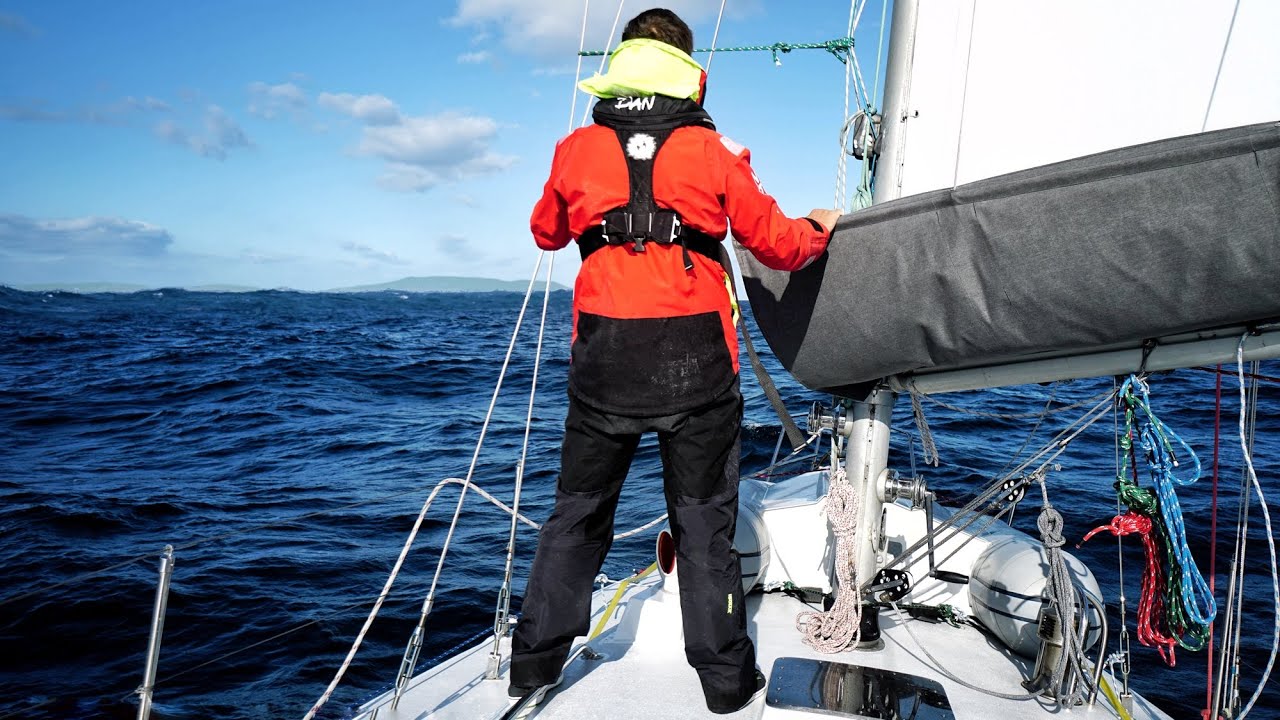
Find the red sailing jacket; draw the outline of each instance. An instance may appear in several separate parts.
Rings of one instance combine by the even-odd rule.
[[[737,341],[724,268],[714,259],[700,253],[687,253],[693,267],[687,270],[681,246],[648,242],[640,253],[630,244],[605,246],[585,257],[575,283],[574,322],[570,390],[580,399],[607,412],[635,416],[665,415],[696,408],[719,396],[737,377]],[[694,102],[653,95],[655,102],[636,102],[631,98],[599,101],[595,111],[596,124],[579,129],[560,141],[556,149],[549,178],[531,216],[531,229],[538,247],[548,251],[560,249],[589,229],[599,226],[606,212],[628,205],[631,190],[625,151],[615,127],[644,127],[646,117],[675,126],[652,159],[652,193],[657,206],[677,212],[683,225],[722,240],[731,227],[734,238],[764,264],[778,270],[799,270],[824,251],[828,237],[814,222],[786,217],[749,167],[750,151],[716,132],[708,117]]]

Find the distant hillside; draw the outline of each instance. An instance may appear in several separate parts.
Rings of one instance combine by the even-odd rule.
[[[504,291],[523,292],[528,286],[527,281],[513,281],[485,278],[442,276],[429,276],[425,277],[408,277],[386,283],[339,288],[328,291],[346,293],[389,291],[414,292],[481,292]],[[552,290],[568,290],[566,286],[552,282]],[[537,287],[541,288],[544,281],[539,281]]]
[[[97,282],[89,282],[87,283],[54,283],[23,285],[15,286],[15,289],[30,292],[51,292],[60,291],[85,294],[92,293],[131,293],[149,289],[147,286],[121,283]]]
[[[256,292],[263,289],[258,287],[230,284],[212,284],[206,285],[187,287],[183,289],[193,292],[229,293],[250,292]]]

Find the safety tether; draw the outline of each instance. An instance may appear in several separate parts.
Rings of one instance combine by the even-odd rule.
[[[749,329],[746,323],[740,323],[744,343],[752,369],[762,390],[779,419],[793,451],[797,451],[806,446],[808,441],[788,412],[780,394],[760,359],[754,347]],[[720,244],[719,264],[723,267],[734,307],[740,306],[737,295],[736,284],[733,279],[733,272],[727,250]]]

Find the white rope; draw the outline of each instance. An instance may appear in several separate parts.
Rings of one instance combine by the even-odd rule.
[[[845,145],[844,136],[842,132],[838,157],[835,193],[835,207],[843,211],[846,207],[847,179],[847,151]],[[852,69],[846,59],[844,75],[844,100],[842,116],[846,129],[852,121],[849,111],[850,88],[852,81]],[[849,18],[847,29],[847,36],[852,38],[855,27],[856,19],[859,15],[857,11],[857,0],[851,0]],[[852,47],[848,55],[853,56]]]
[[[934,440],[926,419],[920,400],[920,395],[912,387],[909,393],[911,398],[913,417],[921,439],[922,453],[924,463],[935,467],[939,466],[939,458]]]
[[[625,0],[619,0],[618,6],[608,40],[597,71],[599,74],[603,74],[611,53],[613,45],[613,39],[617,31]],[[589,102],[581,121],[580,126],[585,126],[591,111],[591,106]]]
[[[438,482],[424,503],[405,543],[371,611],[334,679],[320,698],[304,718],[310,720],[329,699],[349,667],[396,580],[409,551],[416,539],[427,512],[441,490],[448,485],[459,485],[472,490],[503,512],[514,516],[518,521],[535,530],[540,529],[540,525],[501,501],[480,486],[463,478],[449,477]],[[651,528],[666,520],[668,516],[664,514],[632,530],[612,536],[615,541],[631,537]]]
[[[964,81],[962,88],[962,99],[961,103],[959,125],[957,133],[955,165],[953,176],[953,188],[957,186],[960,162],[967,95],[967,91],[971,68],[971,61],[974,29],[976,24],[976,16],[978,0],[974,0],[969,31],[968,45],[966,57]]]
[[[1232,35],[1240,4],[1239,0],[1236,1],[1218,66],[1207,105],[1202,125],[1201,132],[1204,132],[1207,128],[1211,111],[1227,53]]]
[[[568,127],[568,131],[572,132],[574,128],[574,119],[576,116],[576,105],[579,93],[578,82],[581,76],[582,66],[584,57],[582,53],[585,47],[585,39],[587,24],[590,0],[584,0],[584,5],[580,35],[580,41],[578,50],[576,70],[572,88],[572,94],[571,109],[569,114]]]
[[[825,612],[803,611],[796,617],[797,629],[802,635],[805,643],[818,652],[835,653],[844,651],[859,643],[862,607],[855,569],[857,559],[856,530],[861,500],[848,480],[845,468],[839,468],[833,475],[824,510],[836,537],[835,565],[837,570],[838,590],[835,602],[830,610]]]
[[[520,456],[516,469],[511,516],[503,576],[495,611],[494,655],[498,655],[501,638],[505,630],[510,611],[510,592],[514,563],[520,502],[533,418],[549,302],[555,257],[553,253],[548,263],[541,316],[536,345],[526,418]]]
[[[708,56],[707,62],[704,70],[709,76],[711,66],[718,40],[718,36],[727,0],[721,0],[718,14],[711,44],[711,50]]]
[[[1248,476],[1252,484],[1262,509],[1266,530],[1266,537],[1271,560],[1271,575],[1273,588],[1273,611],[1275,618],[1272,649],[1262,677],[1255,691],[1238,718],[1242,720],[1248,715],[1263,692],[1272,672],[1280,645],[1280,576],[1277,571],[1277,556],[1269,509],[1256,473],[1245,431],[1246,402],[1243,351],[1244,345],[1249,336],[1246,332],[1241,338],[1237,347],[1237,370],[1240,389],[1241,407],[1238,425],[1241,447],[1246,464]]]

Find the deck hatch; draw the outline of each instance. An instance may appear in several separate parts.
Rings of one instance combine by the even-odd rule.
[[[774,661],[766,697],[766,706],[833,717],[883,720],[912,717],[916,720],[943,720],[956,718],[945,690],[938,682],[915,675],[835,662],[803,658],[783,657]]]

